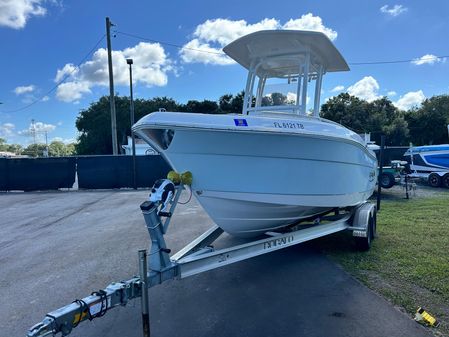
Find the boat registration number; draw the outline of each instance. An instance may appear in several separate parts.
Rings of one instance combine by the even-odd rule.
[[[292,129],[304,129],[304,125],[302,123],[292,122],[274,122],[273,124],[275,128]]]

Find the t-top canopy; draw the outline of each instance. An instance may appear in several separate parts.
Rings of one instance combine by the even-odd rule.
[[[348,71],[349,67],[340,53],[326,35],[320,32],[292,30],[265,30],[252,33],[236,40],[224,47],[223,50],[226,54],[244,67],[249,69],[253,61],[257,62],[264,59],[264,61],[256,71],[257,75],[267,75],[270,77],[283,77],[288,76],[298,71],[298,58],[304,57],[307,52],[310,52],[311,67],[310,72],[322,65],[325,72]]]

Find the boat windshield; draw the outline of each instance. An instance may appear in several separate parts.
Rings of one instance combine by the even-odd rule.
[[[310,115],[319,116],[321,84],[324,69],[320,63],[313,59],[307,54],[284,55],[273,57],[268,57],[253,63],[249,70],[248,79],[246,87],[242,114],[253,114],[269,112],[292,113],[303,115]],[[308,88],[315,82],[315,90],[308,92]]]
[[[268,79],[265,84],[263,94],[261,100],[261,106],[265,107],[270,106],[297,105],[297,86],[298,76],[293,78],[283,79]]]

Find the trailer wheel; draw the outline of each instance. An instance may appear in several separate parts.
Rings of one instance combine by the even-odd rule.
[[[374,237],[374,217],[371,213],[369,220],[367,228],[367,236],[365,237],[355,237],[355,241],[357,249],[360,251],[367,251],[370,249],[372,241]]]
[[[439,175],[435,173],[431,173],[428,178],[428,182],[430,186],[435,187],[439,187],[441,183],[441,179]]]
[[[444,187],[449,188],[449,173],[447,173],[443,176],[442,181],[442,183]]]
[[[395,183],[395,179],[394,175],[390,172],[383,172],[381,176],[380,177],[380,184],[382,188],[386,188],[387,189],[392,187]]]

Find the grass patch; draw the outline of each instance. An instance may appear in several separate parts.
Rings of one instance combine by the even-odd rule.
[[[440,335],[449,336],[449,197],[420,198],[409,200],[392,200],[383,202],[378,217],[377,231],[378,235],[370,251],[362,253],[355,251],[351,235],[341,234],[321,239],[317,244],[333,259],[368,286],[380,293],[396,305],[405,309],[408,313],[413,314],[419,306],[423,306],[437,317],[442,322],[441,327],[435,330]]]

